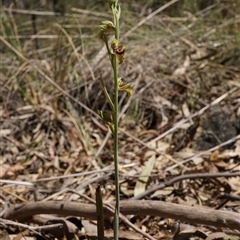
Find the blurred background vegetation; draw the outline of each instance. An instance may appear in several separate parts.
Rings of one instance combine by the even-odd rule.
[[[126,37],[124,35],[150,14],[169,1],[165,0],[132,1],[128,0],[120,1],[122,9],[121,31],[123,44],[128,48],[126,62],[121,68],[122,76],[128,81],[133,82],[139,77],[139,83],[136,87],[137,92],[145,88],[144,93],[133,99],[129,112],[141,121],[149,114],[149,96],[162,96],[179,108],[185,101],[192,110],[198,109],[215,97],[221,95],[228,87],[225,81],[234,78],[234,71],[240,64],[240,4],[239,0],[190,0],[180,0],[150,19]],[[30,70],[27,62],[22,59],[19,54],[23,54],[29,62],[36,64],[61,87],[95,111],[100,108],[107,108],[101,95],[98,80],[100,70],[108,82],[112,79],[107,59],[97,60],[103,45],[98,38],[98,26],[103,20],[111,19],[108,9],[108,1],[93,1],[77,0],[67,1],[61,0],[45,1],[15,0],[17,1],[3,0],[1,10],[1,28],[0,33],[6,43],[1,42],[1,80],[4,85],[16,90],[28,103],[35,104],[45,100],[43,96],[51,94],[56,104],[67,104],[62,95],[60,98],[57,90],[35,71]],[[189,79],[187,80],[182,76],[177,77],[172,75],[176,69],[182,66],[187,56],[191,56],[199,49],[205,51],[205,55],[190,63],[187,70]],[[158,123],[162,121],[162,113],[151,105],[150,111],[155,123],[146,123],[150,127],[156,127]],[[173,110],[166,109],[167,116],[172,118]],[[199,67],[206,60],[210,60],[204,68]],[[81,107],[74,105],[77,111],[82,111]],[[208,92],[212,89],[214,94],[209,96]],[[145,87],[149,83],[151,88]]]

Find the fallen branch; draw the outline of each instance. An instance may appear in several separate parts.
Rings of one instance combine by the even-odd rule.
[[[160,201],[142,200],[129,200],[127,201],[122,201],[120,205],[120,212],[125,215],[136,215],[143,216],[147,215],[156,216],[160,216],[166,218],[170,218],[195,224],[211,225],[217,227],[224,227],[226,228],[240,230],[240,218],[238,213],[231,212],[227,211],[207,209],[208,208],[193,207]],[[13,206],[4,214],[4,218],[20,221],[30,220],[33,215],[42,214],[57,214],[63,216],[76,216],[93,219],[96,219],[96,206],[93,204],[89,204],[73,202],[51,201],[45,202],[34,202],[22,204],[17,206]],[[104,216],[109,217],[114,215],[106,208],[104,210]]]

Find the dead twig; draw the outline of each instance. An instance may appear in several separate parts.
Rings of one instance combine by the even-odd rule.
[[[131,200],[129,201],[122,201],[120,205],[120,212],[124,215],[133,215],[146,216],[144,215],[158,216],[175,219],[196,224],[211,225],[217,227],[224,227],[226,228],[240,230],[240,221],[239,214],[234,212],[195,207],[191,207],[167,202],[146,200]],[[55,201],[49,201],[47,202],[31,202],[12,207],[4,214],[4,218],[9,219],[14,219],[19,221],[30,220],[34,215],[41,214],[57,214],[63,216],[67,216],[69,215],[83,217],[92,219],[96,219],[96,206],[93,204],[88,204],[77,202]],[[107,217],[113,216],[113,213],[104,206],[104,216]]]
[[[148,189],[144,192],[138,195],[131,198],[131,200],[136,200],[141,199],[146,196],[156,191],[167,187],[172,185],[177,182],[187,179],[193,179],[206,178],[210,178],[227,177],[231,177],[240,176],[240,172],[222,172],[218,173],[204,173],[186,174],[175,177],[174,178],[159,185],[156,185]]]
[[[5,225],[3,226],[7,225],[16,226],[22,228],[27,229],[39,235],[40,234],[36,231],[48,230],[52,229],[61,228],[63,227],[63,224],[59,223],[55,224],[51,224],[44,226],[37,226],[35,227],[20,223],[5,219],[0,218],[0,224]]]

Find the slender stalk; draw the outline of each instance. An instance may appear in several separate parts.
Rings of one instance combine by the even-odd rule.
[[[114,128],[114,159],[115,179],[115,188],[116,202],[114,218],[114,239],[117,240],[118,238],[119,218],[119,214],[120,208],[119,203],[120,205],[120,199],[119,182],[119,178],[118,159],[118,64],[116,55],[113,56],[114,76],[114,101],[115,111],[113,112]]]
[[[113,118],[114,122],[114,159],[115,179],[115,195],[116,201],[114,219],[114,240],[118,240],[119,221],[120,203],[120,198],[119,179],[118,158],[118,62],[117,55],[115,54],[113,55],[112,56],[112,61],[114,76],[114,103],[115,109]],[[115,2],[115,6],[113,7],[112,5],[112,11],[114,20],[115,30],[115,38],[118,43],[119,39],[119,16],[117,12],[119,10],[118,1],[116,0]]]
[[[100,111],[101,118],[107,123],[111,130],[114,138],[114,158],[115,180],[115,195],[116,201],[114,217],[114,239],[118,240],[119,230],[119,224],[120,202],[119,178],[118,157],[118,114],[119,110],[118,101],[118,90],[124,90],[128,92],[128,93],[132,92],[132,91],[129,85],[123,81],[118,76],[118,70],[119,64],[123,63],[125,50],[124,46],[119,44],[119,31],[120,7],[118,4],[118,0],[109,0],[110,6],[112,12],[113,18],[113,23],[110,21],[103,21],[100,27],[101,31],[100,32],[100,37],[104,42],[106,46],[110,61],[112,66],[114,77],[114,83],[113,102],[109,95],[105,86],[102,77],[101,82],[104,93],[107,100],[112,110],[112,119],[107,117],[107,115]],[[114,38],[112,41],[110,47],[108,44],[108,39],[106,34],[110,31],[114,31]]]

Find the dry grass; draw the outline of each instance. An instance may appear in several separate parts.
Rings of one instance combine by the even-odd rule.
[[[161,6],[155,1],[144,4],[136,2],[122,1],[122,41],[127,48],[126,61],[120,69],[123,78],[132,83],[135,93],[131,99],[127,100],[124,94],[120,96],[122,113],[120,138],[121,190],[123,200],[133,196],[137,180],[150,156],[156,155],[154,167],[145,187],[154,186],[172,176],[185,173],[235,171],[239,171],[240,97],[240,30],[240,6],[238,1],[231,1],[214,1],[208,6],[191,5],[188,1],[180,1],[162,12],[148,19],[149,15]],[[94,187],[100,182],[104,188],[104,200],[109,202],[114,199],[114,182],[112,178],[112,167],[107,174],[102,169],[112,164],[112,136],[105,137],[107,129],[99,119],[96,111],[108,108],[98,80],[102,70],[104,82],[112,81],[108,60],[104,55],[103,44],[97,37],[98,25],[110,16],[104,4],[87,5],[79,1],[79,5],[67,6],[64,15],[56,16],[50,5],[40,7],[33,12],[12,6],[1,9],[1,26],[0,121],[1,161],[0,178],[27,182],[38,181],[34,191],[30,191],[28,186],[2,184],[1,205],[6,208],[11,204],[33,201],[36,193],[39,201],[67,199],[77,201],[79,196],[63,191],[69,187],[94,199],[95,197]],[[228,181],[224,179],[187,181],[155,192],[147,198],[182,204],[201,205],[213,208],[223,207],[239,213],[240,210],[234,200],[229,200],[229,205],[222,205],[224,194],[239,195],[237,176]],[[139,226],[145,225],[149,232],[157,238],[161,235],[158,231],[156,225],[162,218],[139,218],[135,217],[131,220]],[[219,149],[223,144],[229,140],[232,142]],[[35,31],[32,17],[35,16]],[[46,177],[46,181],[38,180]],[[124,106],[128,104],[128,111]]]

